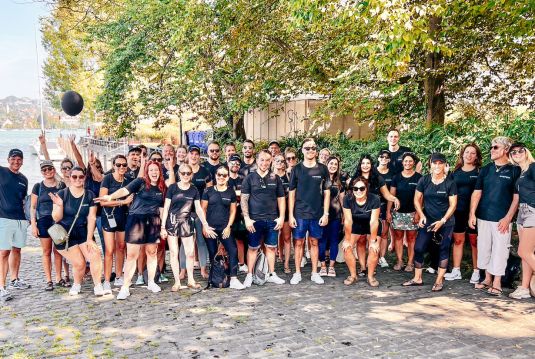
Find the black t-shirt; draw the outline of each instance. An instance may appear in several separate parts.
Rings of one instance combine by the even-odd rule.
[[[455,182],[449,178],[444,179],[444,181],[437,185],[432,182],[431,175],[426,175],[419,180],[416,189],[423,194],[423,210],[427,220],[428,225],[442,219],[446,213],[449,207],[449,197],[457,195],[457,188]],[[446,223],[445,226],[450,226],[455,224],[454,216],[451,216]]]
[[[134,199],[130,208],[129,213],[131,215],[159,215],[159,210],[163,205],[164,199],[163,194],[157,186],[151,185],[149,189],[147,189],[143,178],[136,178],[135,180],[129,183],[126,187],[130,193],[135,194]]]
[[[209,172],[211,177],[211,180],[215,182],[215,177],[216,172],[219,167],[223,166],[222,162],[215,165],[213,165],[209,162],[207,161],[202,164]]]
[[[374,179],[370,181],[370,185],[369,192],[377,195],[381,197],[382,199],[382,195],[380,190],[384,185],[385,187],[386,183],[382,175],[378,174]]]
[[[91,173],[89,167],[88,169],[88,173],[86,176],[85,184],[85,188],[89,190],[95,194],[98,194],[100,190],[101,182],[97,181],[94,180]],[[101,215],[102,208],[98,203],[96,204],[97,208],[97,216]]]
[[[209,188],[203,193],[202,200],[204,201],[208,201],[207,212],[207,221],[209,225],[217,230],[222,230],[227,226],[230,215],[230,207],[232,203],[236,203],[237,200],[235,190],[228,185],[226,191],[218,191],[215,186]]]
[[[516,183],[516,191],[519,195],[519,203],[525,203],[532,207],[535,207],[535,163],[531,163],[526,171],[521,173]]]
[[[133,170],[132,169],[128,167],[126,172],[125,175],[125,176],[128,180],[130,182],[134,180],[138,177],[140,170],[139,166],[137,169]]]
[[[196,187],[192,184],[186,191],[180,188],[177,183],[173,183],[168,189],[166,194],[166,198],[171,200],[170,208],[169,209],[169,213],[179,218],[185,218],[189,216],[194,209],[194,201],[200,199],[199,192]]]
[[[396,188],[396,196],[400,202],[400,207],[397,212],[404,213],[410,213],[415,212],[414,201],[414,197],[415,191],[417,187],[418,182],[422,176],[420,173],[415,172],[411,177],[405,177],[400,173],[396,174],[392,180],[391,187]]]
[[[93,192],[89,190],[85,190],[85,196],[82,201],[82,195],[78,198],[74,197],[68,188],[64,188],[58,192],[58,196],[63,199],[63,218],[59,223],[66,229],[68,230],[72,224],[77,213],[81,203],[82,205],[80,211],[79,215],[73,228],[73,233],[77,227],[78,228],[87,226],[87,219],[91,207],[96,206],[94,200],[95,196]]]
[[[111,173],[104,176],[103,180],[100,187],[108,189],[108,194],[112,194],[118,190],[122,188],[127,186],[132,180],[128,177],[125,176],[122,182],[117,182]],[[114,210],[114,208],[120,208],[125,214],[128,210],[128,206],[126,205],[119,207],[105,207],[105,213],[109,215],[111,212],[116,213],[117,209]]]
[[[363,205],[359,205],[356,201],[355,197],[349,195],[344,197],[343,204],[343,208],[350,209],[352,214],[353,222],[363,224],[369,224],[370,220],[371,220],[372,210],[380,208],[380,199],[377,195],[370,193],[367,197],[366,201]]]
[[[470,171],[466,172],[459,168],[452,173],[451,177],[455,182],[457,186],[458,195],[457,204],[457,211],[463,211],[468,212],[470,208],[470,204],[471,196],[474,190],[477,180],[479,171],[480,170],[476,168]]]
[[[296,190],[295,197],[294,217],[301,219],[316,219],[321,217],[324,213],[323,202],[323,193],[327,188],[327,182],[329,179],[329,174],[326,166],[320,163],[316,163],[312,168],[305,167],[301,161],[291,171],[289,191]]]
[[[243,177],[239,172],[237,178],[233,178],[229,176],[228,186],[232,188],[236,191],[241,191],[242,183],[244,179],[244,175]]]
[[[256,161],[254,161],[250,164],[247,164],[244,162],[241,163],[239,173],[244,177],[251,173],[256,171],[257,170],[257,166]]]
[[[3,218],[17,220],[24,220],[25,218],[23,203],[28,191],[28,180],[22,173],[14,173],[7,167],[0,166],[0,218]]]
[[[477,218],[488,221],[497,222],[504,218],[508,211],[512,202],[513,196],[515,189],[515,184],[520,175],[520,168],[509,164],[504,165],[498,169],[493,162],[481,168],[476,183],[475,190],[482,190],[481,197],[476,214]]]
[[[169,172],[167,168],[162,164],[162,171],[164,179],[164,180],[168,180],[169,178]],[[175,181],[179,182],[178,181],[179,179],[178,175],[178,171],[180,166],[179,164],[175,164],[173,168],[173,172],[175,175]]]
[[[37,218],[42,218],[46,216],[51,216],[53,208],[53,204],[52,200],[49,195],[51,193],[57,193],[62,189],[66,188],[65,183],[61,182],[56,186],[48,187],[42,182],[35,184],[32,189],[32,194],[37,195],[37,203],[36,210]]]
[[[242,184],[241,195],[248,194],[250,195],[248,203],[249,209],[249,215],[252,220],[274,220],[279,217],[277,199],[285,197],[284,189],[280,177],[275,174],[270,172],[263,177],[262,177],[256,172],[252,172],[243,180]]]
[[[329,178],[327,185],[330,190],[330,195],[329,218],[330,220],[335,219],[341,219],[342,215],[342,204],[340,200],[340,193],[344,193],[344,188],[342,184],[333,183]]]
[[[393,172],[394,175],[403,171],[402,159],[402,155],[406,152],[412,152],[412,151],[409,147],[403,146],[399,146],[398,150],[394,152],[391,152],[390,157],[389,167]],[[383,149],[389,151],[389,149],[387,148]]]
[[[199,192],[199,195],[202,196],[207,184],[212,181],[212,176],[209,170],[202,166],[199,166],[199,170],[195,173],[193,174],[192,181],[192,185],[193,183]]]

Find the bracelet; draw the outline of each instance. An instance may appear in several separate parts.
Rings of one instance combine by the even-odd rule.
[[[323,213],[323,216],[327,216],[328,218],[329,214],[330,213]]]
[[[442,218],[441,221],[443,224],[446,224],[447,220],[448,219]]]

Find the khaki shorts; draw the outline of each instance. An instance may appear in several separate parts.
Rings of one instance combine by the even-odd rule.
[[[415,212],[407,213],[401,213],[396,211],[392,213],[392,228],[395,230],[412,231],[418,229],[418,225],[414,223]]]
[[[0,218],[0,250],[11,250],[12,247],[21,248],[25,247],[27,235],[28,221],[24,220],[17,220],[2,218]]]

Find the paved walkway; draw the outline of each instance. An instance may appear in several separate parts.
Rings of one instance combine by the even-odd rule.
[[[31,290],[15,292],[15,299],[0,307],[0,357],[100,357],[148,358],[177,357],[203,358],[244,357],[352,357],[405,358],[409,357],[474,358],[533,357],[535,350],[535,300],[519,302],[505,298],[493,298],[472,288],[467,281],[448,282],[443,293],[430,293],[430,285],[405,289],[398,285],[410,275],[389,270],[379,270],[380,289],[370,289],[362,279],[353,287],[345,287],[342,282],[346,265],[339,265],[339,278],[327,278],[325,286],[314,285],[307,278],[299,285],[253,287],[245,291],[211,290],[195,294],[188,290],[178,293],[171,293],[169,283],[160,294],[152,294],[144,288],[133,288],[129,300],[118,302],[111,296],[95,298],[89,284],[84,285],[82,294],[76,298],[68,297],[66,289],[57,289],[53,292],[44,292],[38,242],[32,239],[23,254],[22,277],[32,284]],[[426,273],[424,280],[431,285],[434,278]]]

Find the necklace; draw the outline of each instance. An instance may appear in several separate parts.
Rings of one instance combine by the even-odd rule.
[[[497,174],[502,168],[506,165],[502,165],[500,166],[496,165],[496,163],[494,163],[496,170],[495,170]]]

